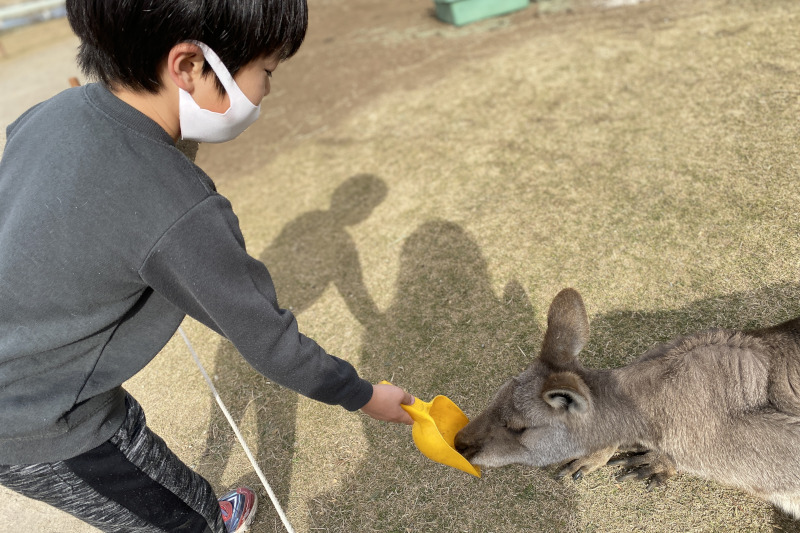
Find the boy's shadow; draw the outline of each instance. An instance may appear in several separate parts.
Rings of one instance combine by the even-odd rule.
[[[353,315],[362,322],[375,321],[378,309],[365,288],[357,249],[345,227],[364,221],[387,195],[386,183],[373,175],[363,174],[351,177],[340,185],[332,195],[330,209],[307,212],[287,224],[261,257],[272,277],[281,306],[290,309],[297,315],[311,306],[331,284],[336,287]],[[223,340],[217,352],[212,371],[219,393],[235,421],[239,426],[247,414],[254,417],[255,435],[244,434],[260,466],[267,476],[273,490],[284,507],[288,499],[294,449],[297,394],[273,383],[254,371],[238,353],[231,343]],[[250,466],[245,464],[232,467],[249,472],[232,483],[223,484],[223,477],[234,448],[239,446],[219,408],[214,404],[207,434],[205,450],[198,469],[219,493],[233,486],[246,485],[257,488],[260,482]]]
[[[335,286],[353,316],[361,323],[369,323],[377,317],[378,310],[364,284],[358,251],[346,228],[364,221],[385,198],[388,190],[384,181],[370,174],[360,174],[347,179],[333,193],[329,210],[311,211],[303,214],[285,226],[279,235],[263,254],[261,258],[268,268],[275,284],[280,304],[298,314],[310,307],[323,293],[329,285]]]

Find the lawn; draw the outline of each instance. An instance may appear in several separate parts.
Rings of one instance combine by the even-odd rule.
[[[706,327],[753,327],[784,320],[800,313],[798,277],[800,184],[798,143],[800,5],[793,1],[676,1],[605,10],[583,9],[533,16],[530,12],[465,27],[463,34],[427,19],[354,31],[326,43],[309,42],[309,58],[282,66],[292,82],[314,79],[299,70],[312,61],[344,54],[331,68],[366,85],[317,87],[319,104],[309,95],[297,111],[289,88],[264,106],[267,123],[250,135],[247,148],[213,147],[200,155],[238,211],[250,251],[271,268],[282,305],[296,309],[302,329],[331,352],[350,359],[368,380],[390,379],[425,400],[445,393],[472,416],[484,407],[498,386],[537,356],[548,302],[563,286],[577,287],[586,301],[593,330],[583,358],[586,365],[608,368],[626,363],[659,341]],[[700,479],[680,475],[665,488],[647,493],[641,483],[618,483],[610,467],[578,483],[553,479],[553,470],[512,467],[485,471],[482,480],[428,461],[415,450],[407,427],[391,426],[297,397],[254,374],[228,345],[190,327],[203,344],[222,391],[247,428],[262,463],[298,531],[364,532],[791,531],[793,524],[760,500]],[[181,448],[220,489],[241,480],[257,483],[210,403],[211,418],[174,444],[206,440],[204,450]],[[351,52],[359,48],[380,58],[385,48],[409,54],[385,73],[378,62]],[[226,169],[214,159],[239,149],[239,162]],[[265,519],[256,531],[281,530],[274,517]],[[252,141],[259,135],[272,143],[260,153]]]

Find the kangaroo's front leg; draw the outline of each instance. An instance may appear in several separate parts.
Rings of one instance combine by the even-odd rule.
[[[635,479],[648,481],[647,490],[649,491],[658,486],[662,486],[666,484],[666,480],[676,474],[676,465],[673,459],[666,453],[655,450],[648,450],[643,452],[630,454],[618,457],[612,461],[608,462],[608,466],[622,466],[624,473],[618,478],[622,480]]]
[[[562,465],[556,475],[559,478],[569,475],[575,480],[579,480],[585,475],[607,464],[609,460],[618,450],[617,447],[609,447],[597,451],[585,456],[574,459]]]

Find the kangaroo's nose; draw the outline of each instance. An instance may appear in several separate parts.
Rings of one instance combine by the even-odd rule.
[[[469,460],[470,457],[475,455],[476,451],[473,446],[469,443],[468,438],[465,434],[463,429],[456,434],[454,441],[454,446],[457,452]]]

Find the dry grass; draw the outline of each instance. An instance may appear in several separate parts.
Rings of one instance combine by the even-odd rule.
[[[612,12],[520,21],[520,27],[505,27],[505,45],[479,48],[429,86],[389,91],[334,126],[302,139],[288,140],[272,163],[221,188],[238,207],[250,245],[280,272],[305,271],[303,283],[288,274],[275,276],[285,304],[298,307],[302,328],[334,353],[346,355],[370,380],[391,379],[423,398],[446,393],[470,413],[478,412],[501,382],[529,362],[541,339],[542,315],[552,295],[567,284],[581,289],[593,317],[593,336],[585,355],[588,365],[611,366],[626,362],[653,344],[680,333],[711,326],[754,326],[798,314],[798,204],[798,48],[795,34],[800,12],[793,2],[706,2],[643,7],[622,18]],[[260,451],[300,531],[362,532],[673,531],[770,531],[793,526],[760,500],[699,480],[680,476],[665,490],[648,493],[638,483],[617,484],[611,472],[600,472],[577,484],[552,479],[552,472],[513,467],[488,471],[481,481],[429,462],[415,451],[406,428],[388,426],[276,392],[277,400],[263,414]],[[305,237],[298,222],[312,212],[323,221],[337,187],[364,172],[389,191],[366,220],[346,228],[331,217]],[[279,251],[288,231],[293,240],[320,250],[313,263]],[[243,367],[228,388],[245,388],[243,396],[264,394],[260,379]],[[354,271],[348,251],[356,250],[364,284],[344,279]],[[363,190],[363,201],[375,204],[375,190]],[[436,46],[467,46],[439,39]],[[336,291],[336,280],[350,288]]]
[[[329,128],[286,141],[272,162],[229,184],[220,178],[220,188],[236,205],[251,248],[273,266],[283,303],[297,308],[302,328],[331,351],[351,359],[369,380],[391,379],[424,399],[445,393],[471,414],[482,408],[498,385],[529,362],[541,339],[543,315],[551,297],[565,285],[582,291],[593,321],[593,337],[584,355],[588,365],[622,365],[656,342],[706,326],[759,326],[798,314],[798,281],[800,183],[798,179],[798,7],[793,1],[721,1],[656,3],[629,10],[525,19],[499,29],[503,38],[477,48],[428,85],[388,90]],[[513,466],[486,472],[481,481],[427,461],[414,448],[407,428],[384,425],[275,390],[238,362],[234,371],[221,379],[231,401],[242,409],[251,400],[259,454],[300,531],[363,532],[771,531],[791,529],[793,524],[756,499],[702,480],[679,476],[664,490],[648,493],[637,483],[616,483],[611,470],[598,473],[579,483],[553,480],[551,472]],[[365,219],[347,228],[328,211],[336,188],[364,172],[374,177],[370,185],[350,195],[377,206]],[[199,469],[221,486],[237,477],[219,474],[218,461],[232,446],[220,423]],[[218,349],[217,365],[237,359],[225,344]],[[431,38],[436,46],[466,47],[469,41]],[[268,519],[257,531],[280,529]],[[364,278],[354,276],[353,252]],[[248,477],[246,465],[235,473]]]

